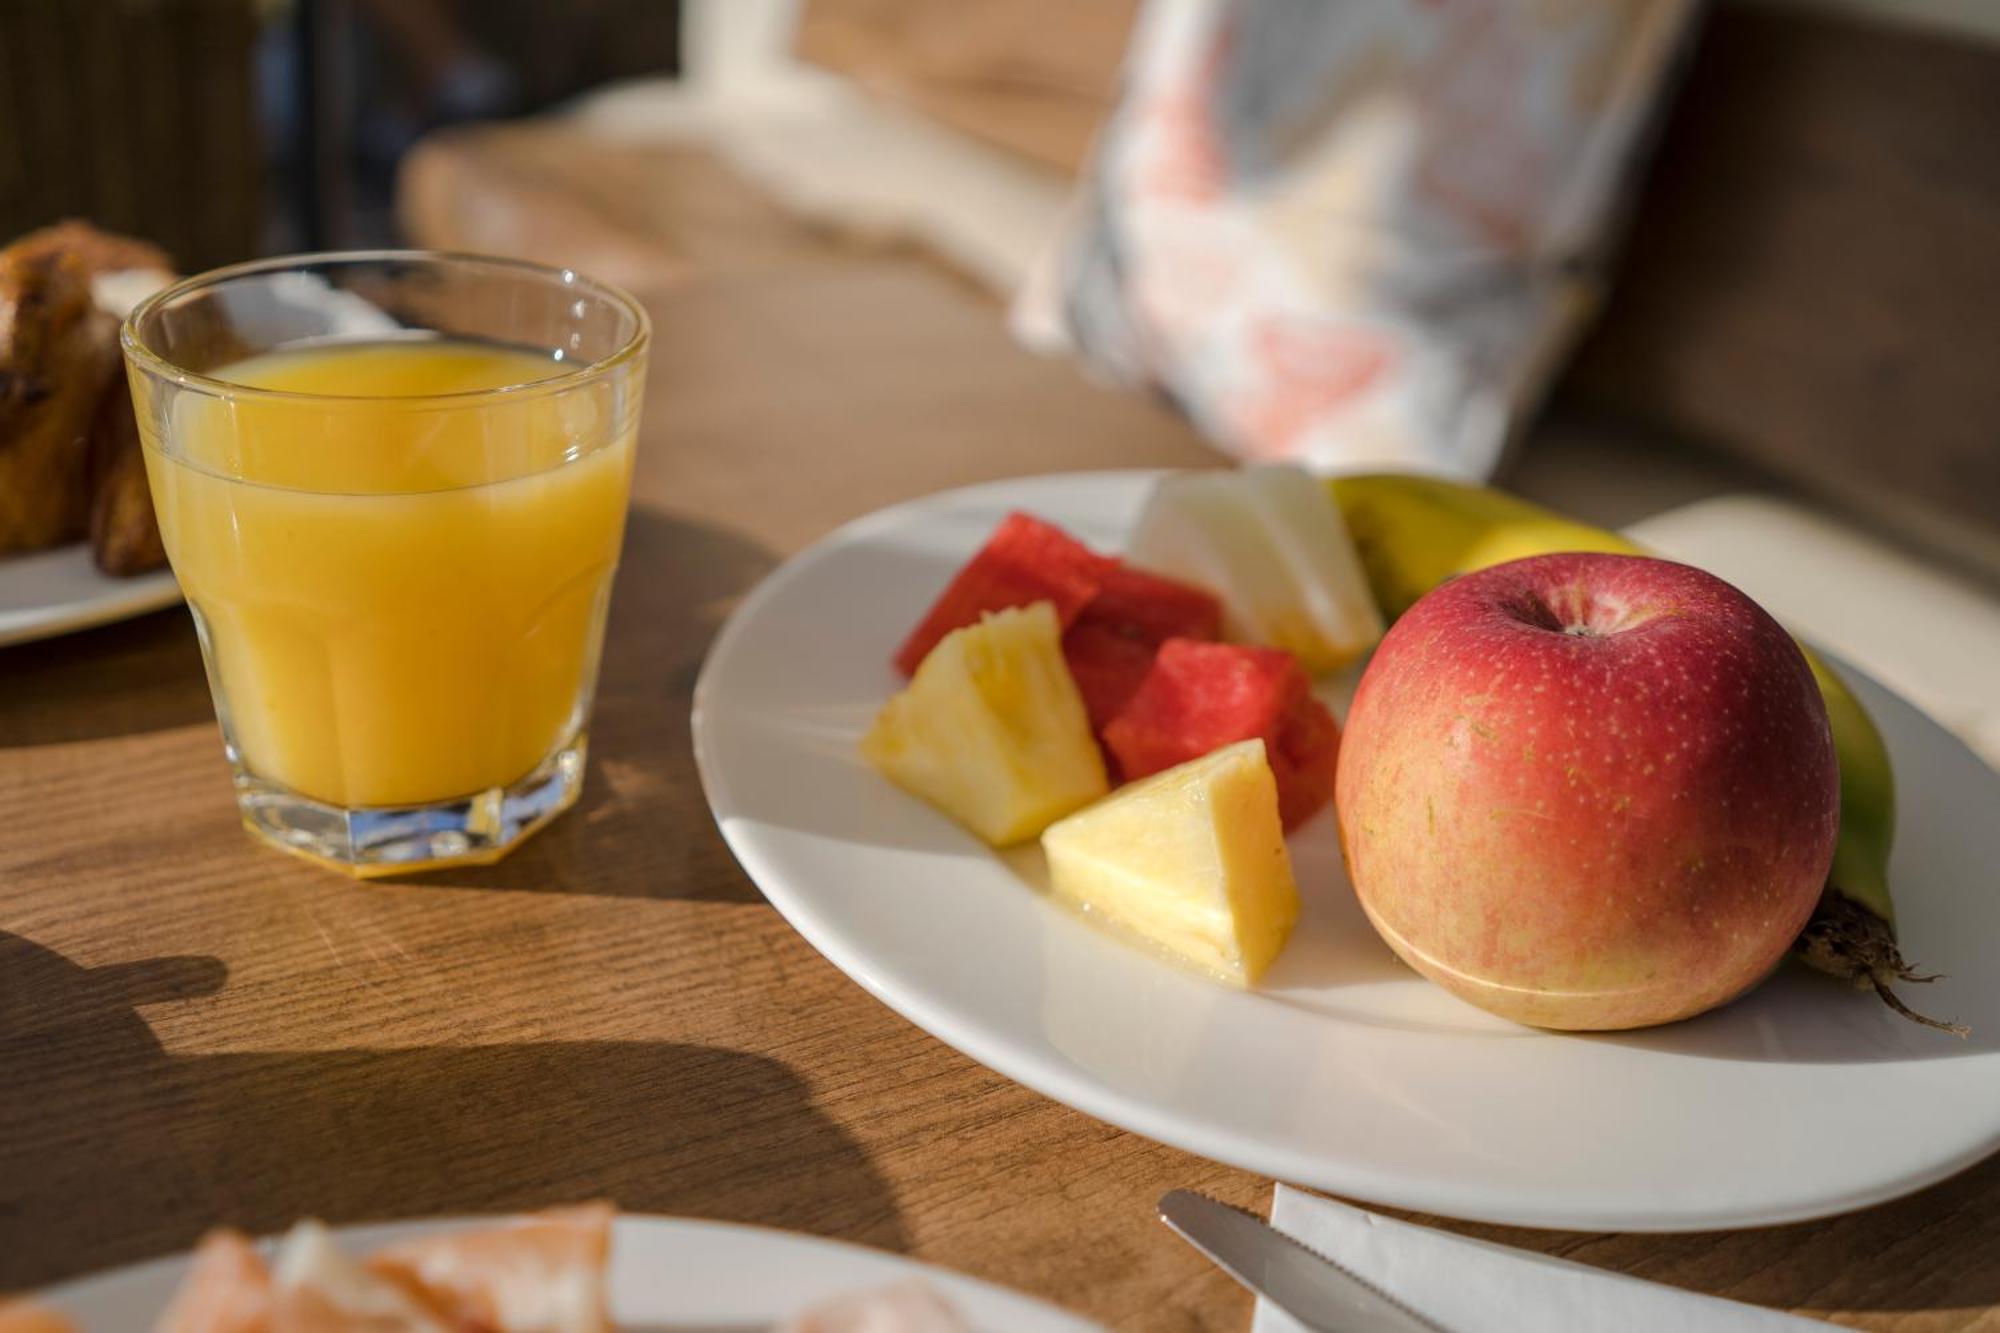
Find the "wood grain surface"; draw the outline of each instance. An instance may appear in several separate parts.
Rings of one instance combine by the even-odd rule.
[[[1250,1301],[1152,1219],[1164,1189],[1187,1186],[1263,1211],[1271,1182],[1121,1132],[1009,1083],[910,1026],[824,962],[765,904],[725,850],[702,802],[689,750],[689,691],[708,642],[734,600],[787,554],[844,520],[891,501],[994,476],[1096,466],[1203,463],[1208,455],[1167,413],[1014,349],[992,309],[925,266],[858,256],[847,263],[701,274],[651,299],[657,330],[633,514],[613,608],[586,789],[579,806],[501,865],[362,885],[253,845],[238,830],[192,633],[180,610],[0,654],[0,1290],[24,1287],[182,1247],[219,1221],[267,1231],[309,1212],[335,1222],[518,1208],[602,1195],[627,1208],[789,1227],[885,1247],[1021,1288],[1126,1329],[1244,1329]],[[2000,1160],[1909,1199],[1847,1218],[1761,1231],[1664,1237],[1454,1228],[1687,1287],[1885,1330],[2000,1329]]]

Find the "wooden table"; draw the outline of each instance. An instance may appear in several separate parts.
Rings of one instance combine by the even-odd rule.
[[[921,1033],[834,970],[775,914],[732,861],[705,810],[689,752],[689,692],[707,643],[732,601],[780,559],[839,522],[890,501],[1006,473],[1206,460],[1196,440],[1164,412],[1012,348],[991,308],[923,264],[861,258],[709,273],[652,302],[658,328],[634,509],[612,615],[586,791],[578,807],[500,866],[361,885],[253,845],[238,829],[191,629],[181,610],[0,654],[0,1289],[27,1286],[183,1247],[213,1223],[270,1231],[307,1212],[334,1222],[520,1208],[601,1195],[629,1208],[795,1228],[898,1250],[1028,1290],[1127,1329],[1243,1329],[1249,1300],[1151,1219],[1160,1192],[1186,1185],[1262,1211],[1271,1183],[1114,1129],[1014,1085]],[[1913,1198],[1844,1219],[1760,1231],[1668,1237],[1458,1229],[1701,1290],[1891,1330],[2000,1329],[2000,1160]]]

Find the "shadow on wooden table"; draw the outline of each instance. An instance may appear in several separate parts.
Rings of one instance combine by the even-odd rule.
[[[0,649],[0,749],[118,737],[212,723],[214,715],[193,627],[185,607],[177,606],[131,620],[65,636]]]
[[[907,1242],[889,1188],[859,1148],[811,1104],[807,1086],[777,1061],[726,1050],[668,1043],[590,1041],[383,1051],[273,1052],[179,1056],[163,1051],[136,1007],[211,994],[226,981],[217,959],[185,956],[89,970],[20,936],[0,932],[0,1238],[0,1290],[29,1286],[183,1247],[215,1223],[268,1233],[308,1214],[336,1223],[426,1214],[503,1211],[604,1196],[627,1208],[822,1231],[860,1215],[876,1220],[853,1239],[898,1250]],[[746,1188],[741,1163],[746,1155],[764,1164]]]

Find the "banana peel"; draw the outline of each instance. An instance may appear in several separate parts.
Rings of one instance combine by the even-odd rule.
[[[1575,521],[1524,500],[1486,487],[1415,474],[1368,474],[1331,478],[1326,485],[1343,515],[1383,614],[1393,621],[1430,589],[1455,576],[1527,556],[1573,551],[1650,554],[1622,535]],[[1895,983],[1933,981],[1904,962],[1897,944],[1888,866],[1895,825],[1895,783],[1888,752],[1876,724],[1840,676],[1809,647],[1800,644],[1826,704],[1840,771],[1840,826],[1827,887],[1794,948],[1805,963],[1861,989],[1870,989],[1904,1018],[1965,1036],[1967,1028],[1927,1017],[1909,1008],[1894,992]]]

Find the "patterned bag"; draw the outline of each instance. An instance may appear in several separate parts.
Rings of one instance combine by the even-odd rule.
[[[1221,447],[1248,460],[1292,460],[1327,469],[1389,466],[1488,476],[1599,291],[1603,241],[1619,193],[1693,16],[1695,0],[1149,0],[1127,56],[1124,93],[1084,174],[1064,236],[1016,307],[1016,325],[1032,343],[1073,347],[1112,378],[1164,391]]]

